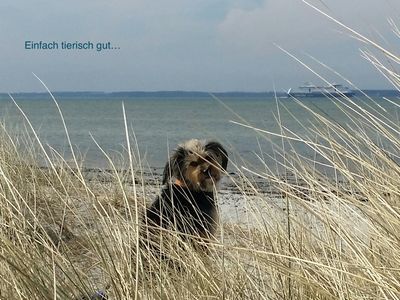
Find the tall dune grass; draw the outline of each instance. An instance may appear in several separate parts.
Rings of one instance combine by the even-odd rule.
[[[307,108],[319,126],[299,124],[307,128],[307,134],[299,136],[279,119],[281,132],[274,132],[244,124],[252,132],[268,139],[272,135],[279,136],[283,142],[276,146],[275,161],[284,172],[277,173],[269,168],[268,157],[259,160],[265,171],[261,172],[230,165],[239,176],[229,177],[239,194],[232,197],[232,203],[221,207],[221,213],[236,200],[243,208],[235,222],[225,218],[220,227],[217,241],[210,241],[207,254],[197,251],[173,231],[164,230],[163,250],[173,261],[162,260],[149,249],[143,237],[146,227],[141,222],[144,209],[154,198],[159,187],[148,183],[142,172],[140,157],[131,142],[133,137],[126,129],[128,170],[121,172],[110,159],[108,181],[88,179],[78,161],[71,166],[53,149],[43,146],[28,124],[27,134],[17,136],[4,125],[0,127],[0,299],[88,299],[97,291],[102,290],[113,299],[400,299],[400,211],[399,122],[381,109],[377,102],[368,108],[348,99],[335,99],[337,104],[349,118],[349,124],[338,124],[322,113]],[[316,155],[314,160],[301,156],[292,144],[299,142],[306,144]],[[257,182],[267,183],[273,187],[269,190],[257,188]],[[393,82],[399,87],[398,74],[391,71],[388,76],[393,76]],[[40,167],[38,161],[45,161],[47,167]],[[392,101],[393,108],[398,109],[397,101]],[[278,104],[278,112],[286,108]],[[321,170],[329,170],[328,176]]]

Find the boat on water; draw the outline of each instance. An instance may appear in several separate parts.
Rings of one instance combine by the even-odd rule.
[[[349,88],[340,84],[333,84],[325,86],[317,86],[310,83],[306,83],[295,90],[290,89],[286,92],[288,97],[300,98],[309,97],[315,98],[320,97],[318,98],[325,97],[353,97],[355,94],[355,92]]]

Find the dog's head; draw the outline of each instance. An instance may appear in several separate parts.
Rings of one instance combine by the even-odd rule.
[[[203,142],[196,139],[192,139],[178,146],[171,156],[164,169],[163,184],[166,184],[173,177],[180,181],[190,189],[198,191],[203,191],[212,192],[214,185],[221,179],[223,171],[226,171],[228,162],[228,157],[227,152],[221,144],[217,142]]]

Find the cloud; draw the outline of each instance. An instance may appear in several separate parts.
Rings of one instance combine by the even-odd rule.
[[[17,0],[3,0],[0,4],[0,41],[2,45],[0,61],[0,91],[19,90],[35,90],[38,85],[34,78],[28,80],[32,71],[40,75],[55,90],[144,90],[172,89],[223,90],[262,90],[270,88],[271,78],[275,78],[285,86],[291,85],[302,77],[300,69],[272,44],[276,43],[295,53],[308,52],[346,71],[357,65],[359,43],[338,32],[339,28],[298,0],[192,0],[147,1],[143,0],[109,0],[67,1],[39,0],[32,2]],[[386,17],[396,13],[399,3],[394,0],[379,1],[369,0],[324,0],[330,11],[357,28],[379,38],[381,34],[387,38],[389,27],[386,23]],[[121,47],[120,50],[101,53],[85,52],[30,52],[23,49],[23,42],[27,40],[110,41]]]
[[[301,1],[291,0],[270,1],[265,1],[262,6],[249,10],[237,8],[230,10],[218,28],[219,46],[230,64],[247,65],[254,70],[265,68],[269,70],[270,76],[280,83],[286,82],[287,86],[293,85],[296,79],[298,84],[301,78],[308,78],[307,71],[277,48],[275,44],[279,45],[307,62],[310,61],[304,54],[311,54],[341,73],[355,80],[362,78],[363,82],[357,82],[365,87],[375,82],[377,76],[367,63],[360,57],[358,49],[364,46],[350,36],[348,32],[314,10]],[[393,35],[386,19],[397,12],[394,7],[400,8],[399,2],[367,0],[355,0],[351,1],[339,0],[325,0],[323,6],[321,1],[313,1],[317,6],[357,30],[379,41],[393,45],[398,42],[397,38]],[[316,65],[315,69],[328,77],[332,75]],[[370,76],[360,76],[361,70]]]
[[[226,44],[226,48],[232,47],[236,50],[254,54],[261,54],[270,51],[272,44],[276,43],[286,48],[295,48],[299,50],[312,49],[320,49],[322,44],[331,46],[350,39],[349,35],[339,33],[344,30],[318,13],[301,1],[291,0],[281,0],[279,1],[266,1],[263,6],[250,10],[245,10],[238,8],[231,10],[219,26],[219,33],[222,42]],[[387,33],[390,29],[387,23],[387,19],[393,12],[390,5],[385,5],[381,1],[367,0],[355,0],[351,1],[339,0],[323,1],[327,6],[317,5],[353,28],[378,37],[377,32]]]

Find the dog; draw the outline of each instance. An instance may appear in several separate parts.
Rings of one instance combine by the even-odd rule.
[[[164,186],[160,194],[146,211],[146,221],[148,226],[155,228],[171,229],[186,236],[193,236],[199,238],[204,241],[215,238],[218,221],[218,216],[215,196],[216,188],[227,168],[228,162],[228,155],[226,150],[220,143],[213,141],[208,142],[194,139],[181,143],[172,154],[164,169],[162,182]]]

